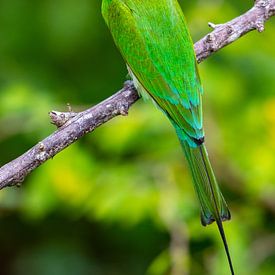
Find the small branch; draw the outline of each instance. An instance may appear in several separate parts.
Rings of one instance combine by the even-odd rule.
[[[92,131],[104,123],[119,115],[127,115],[130,106],[138,100],[139,96],[134,87],[131,81],[127,81],[123,89],[104,101],[94,107],[79,113],[68,112],[64,113],[53,111],[50,114],[51,122],[59,127],[54,133],[37,144],[21,156],[0,168],[0,189],[8,186],[19,185],[23,182],[26,176],[43,163],[54,156],[84,135]],[[241,16],[227,23],[216,25],[212,23],[209,24],[214,30],[199,41],[194,46],[198,62],[201,62],[215,52],[236,40],[245,34],[255,29],[261,32],[264,30],[264,22],[275,14],[275,0],[256,0],[253,8]]]
[[[86,134],[92,131],[104,123],[119,115],[127,115],[128,109],[139,97],[131,82],[126,82],[123,89],[104,101],[94,107],[77,114],[74,114],[74,117],[68,120],[64,119],[72,113],[65,113],[64,117],[61,113],[56,113],[52,112],[51,116],[64,118],[63,123],[66,122],[51,135],[40,142],[21,156],[0,168],[0,189],[1,189],[7,186],[20,185],[28,174],[43,163],[54,156],[62,150]],[[58,120],[60,124],[62,120]]]
[[[271,17],[275,15],[275,0],[256,0],[253,8],[248,11],[242,15],[224,24],[218,24],[208,23],[210,27],[214,30],[199,41],[195,45],[195,50],[197,54],[197,59],[199,63],[201,62],[213,53],[230,44],[238,39],[247,33],[253,30],[257,30],[260,32],[264,31],[264,23]]]
[[[51,121],[51,123],[57,126],[58,128],[62,126],[71,119],[75,117],[77,114],[78,113],[71,112],[67,112],[51,111],[49,114]]]

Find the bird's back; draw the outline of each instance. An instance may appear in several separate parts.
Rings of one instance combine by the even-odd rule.
[[[187,141],[192,147],[196,147],[203,139],[201,100],[202,88],[197,69],[197,66],[191,38],[186,25],[184,17],[176,0],[103,0],[103,15],[110,29],[116,44],[130,69],[135,77],[143,88],[157,104],[166,114],[175,127],[181,139]]]

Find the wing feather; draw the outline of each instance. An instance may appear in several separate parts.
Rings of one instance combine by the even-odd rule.
[[[201,99],[202,91],[202,87],[198,73],[196,61],[192,41],[185,23],[184,17],[176,0],[161,0],[157,1],[143,0],[113,0],[107,11],[105,11],[104,17],[108,24],[115,42],[127,64],[138,81],[143,88],[157,104],[167,115],[174,125],[183,130],[186,135],[184,138],[195,139],[199,139],[203,138]],[[172,6],[167,9],[167,5]]]

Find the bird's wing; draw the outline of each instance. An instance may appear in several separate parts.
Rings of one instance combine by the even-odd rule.
[[[143,88],[166,114],[176,127],[182,130],[189,139],[197,141],[201,140],[203,137],[201,100],[202,88],[198,72],[192,41],[186,26],[185,20],[177,1],[173,0],[160,0],[156,1],[144,0],[113,0],[107,9],[103,7],[103,15],[110,29],[116,44],[125,60],[132,72]]]

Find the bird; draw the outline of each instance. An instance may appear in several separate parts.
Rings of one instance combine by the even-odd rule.
[[[146,99],[150,99],[166,116],[173,126],[178,137],[189,167],[192,177],[196,194],[200,203],[201,213],[201,222],[203,226],[216,222],[225,250],[231,274],[235,274],[223,226],[223,221],[230,220],[231,214],[219,187],[207,153],[203,126],[202,105],[202,98],[203,90],[192,40],[183,12],[177,0],[102,0],[102,15],[110,31],[114,41],[124,60],[135,87],[141,96]]]

